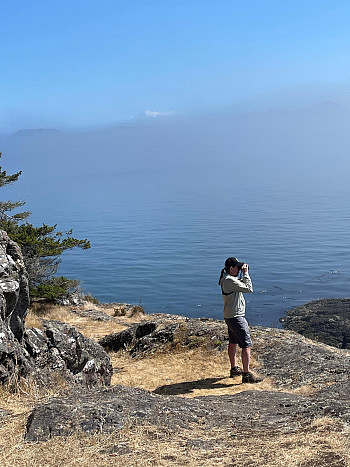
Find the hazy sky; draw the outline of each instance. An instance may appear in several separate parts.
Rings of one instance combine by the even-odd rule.
[[[343,0],[90,0],[4,0],[1,5],[1,39],[0,132],[36,127],[64,127],[116,123],[136,116],[146,111],[153,112],[179,113],[239,106],[244,102],[256,105],[277,96],[289,96],[291,101],[311,97],[321,100],[327,98],[349,104],[350,86],[350,1]]]

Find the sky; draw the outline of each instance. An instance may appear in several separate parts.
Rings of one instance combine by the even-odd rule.
[[[163,113],[167,116],[224,109],[241,110],[274,106],[296,106],[329,99],[350,108],[350,3],[346,0],[229,0],[29,0],[3,0],[1,4],[0,58],[1,62],[0,103],[0,133],[16,131],[25,128],[72,128],[114,124],[145,115],[151,118]]]

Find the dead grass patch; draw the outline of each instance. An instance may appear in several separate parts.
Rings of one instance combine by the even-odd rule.
[[[293,389],[291,389],[283,388],[283,392],[287,392],[307,397],[311,397],[316,395],[320,390],[320,387],[324,388],[330,386],[331,386],[336,383],[334,382],[323,382],[322,384],[318,384],[310,383],[306,384],[303,386]]]
[[[120,431],[109,436],[76,434],[70,437],[56,437],[46,442],[36,443],[23,442],[25,417],[21,416],[5,422],[0,428],[0,451],[2,467],[24,466],[49,467],[66,466],[64,467],[90,466],[92,462],[97,466],[122,466],[126,465],[143,467],[150,466],[187,466],[191,467],[220,465],[227,466],[239,465],[245,467],[265,466],[270,467],[348,467],[350,463],[348,434],[341,422],[327,418],[316,420],[298,433],[273,435],[266,432],[248,432],[242,433],[235,429],[219,428],[210,428],[206,426],[193,426],[188,430],[180,429],[175,432],[161,426],[139,426],[127,425]]]
[[[231,378],[227,377],[230,367],[227,353],[201,348],[185,349],[164,353],[157,353],[148,358],[134,359],[125,353],[111,353],[110,355],[115,372],[112,378],[112,384],[120,384],[134,387],[138,387],[161,394],[174,395],[189,397],[212,395],[233,394],[251,388],[251,385],[241,385],[241,377]],[[273,386],[270,379],[266,379],[253,387],[257,390],[271,390]],[[257,362],[252,359],[252,368],[257,367]]]
[[[22,379],[17,383],[15,391],[4,385],[0,385],[0,408],[9,411],[14,414],[18,415],[24,412],[27,412],[33,408],[36,403],[47,400],[51,397],[56,396],[66,390],[68,386],[66,381],[59,372],[51,372],[52,385],[47,387],[38,386],[32,379]]]
[[[131,452],[123,456],[129,465],[141,466],[156,465],[162,466],[170,465],[206,466],[219,465],[228,466],[239,465],[243,466],[298,467],[304,466],[323,467],[329,466],[344,467],[349,466],[349,439],[342,423],[332,419],[325,418],[314,421],[307,428],[297,433],[274,435],[264,432],[254,433],[250,432],[240,433],[237,429],[229,430],[225,428],[214,428],[193,426],[191,430],[180,430],[176,434],[163,430],[159,427],[141,427],[125,430],[120,433],[120,437],[130,444]],[[327,440],[324,439],[327,432]]]
[[[59,305],[47,304],[35,304],[30,309],[26,318],[26,327],[35,327],[41,329],[43,328],[41,318],[45,319],[63,322],[76,327],[76,329],[86,337],[97,340],[104,336],[115,332],[119,332],[127,327],[129,320],[126,318],[119,318],[104,322],[91,319],[87,317],[80,316],[70,310],[78,309],[75,307],[68,307]],[[91,309],[99,309],[99,307],[93,304],[87,304],[79,308],[82,310]],[[110,308],[105,308],[103,311],[111,316],[113,312]]]
[[[33,312],[30,308],[25,319],[25,324],[27,328],[31,328],[36,327],[34,328],[42,329],[43,327],[41,318],[34,313]]]

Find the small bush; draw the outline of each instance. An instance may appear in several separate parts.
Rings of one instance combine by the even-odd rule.
[[[68,294],[77,291],[80,281],[75,279],[69,279],[63,276],[58,277],[53,277],[47,281],[40,284],[34,288],[31,289],[30,292],[31,297],[36,298],[42,298],[50,300],[55,300],[59,298],[63,298],[68,296]]]
[[[114,312],[113,316],[115,317],[122,316],[133,317],[139,314],[145,314],[144,308],[140,305],[139,305],[120,304],[118,307],[114,308]]]
[[[90,294],[86,294],[88,295],[84,295],[84,300],[93,304],[98,305],[100,304],[100,301],[95,297]]]

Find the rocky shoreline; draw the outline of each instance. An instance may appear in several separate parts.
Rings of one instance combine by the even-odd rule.
[[[286,329],[290,329],[310,338],[338,348],[346,349],[350,349],[350,298],[342,298],[338,299],[332,298],[324,299],[312,301],[288,311],[285,317],[281,318],[280,321]]]

